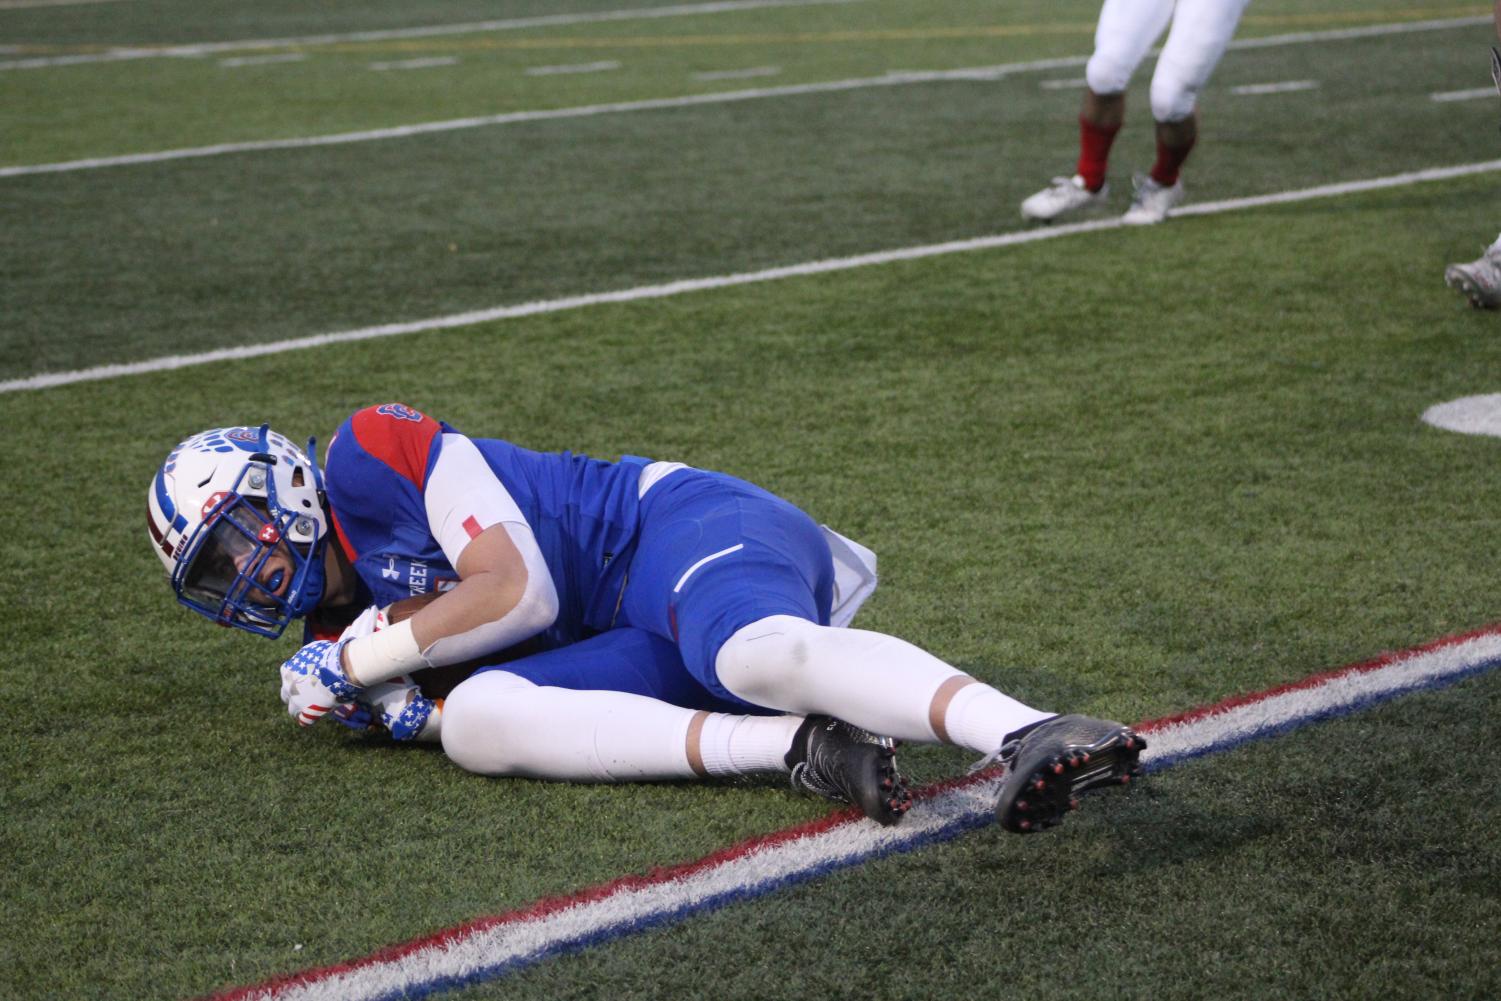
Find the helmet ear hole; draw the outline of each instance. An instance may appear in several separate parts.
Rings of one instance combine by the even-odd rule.
[[[305,485],[304,478],[304,472],[300,465],[294,468],[292,475],[292,485],[295,487],[301,487]],[[309,506],[309,502],[304,500],[304,506]]]

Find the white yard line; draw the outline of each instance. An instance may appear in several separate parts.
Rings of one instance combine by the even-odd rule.
[[[607,60],[581,64],[541,66],[527,67],[523,74],[531,76],[569,75],[611,71],[620,68],[620,61]]]
[[[230,57],[219,60],[219,66],[231,68],[277,64],[303,61],[307,59],[307,55],[303,53],[285,53],[243,57]]]
[[[376,71],[409,70],[458,65],[459,59],[453,56],[444,57],[426,57],[392,61],[373,62],[369,64],[369,69]]]
[[[968,80],[986,82],[1022,73],[1063,69],[1085,65],[1089,56],[1073,56],[943,71],[893,71],[882,76],[664,98],[496,114],[334,134],[284,139],[234,142],[150,152],[0,168],[0,179],[27,175],[108,168],[241,153],[306,148],[385,140],[485,127],[643,111],[660,110],[870,88]],[[1464,18],[1373,26],[1366,29],[1341,29],[1325,33],[1302,33],[1231,44],[1231,48],[1262,48],[1274,43],[1288,45],[1439,30],[1490,23],[1490,18]]]
[[[1432,93],[1428,96],[1432,102],[1452,102],[1465,101],[1496,97],[1498,93],[1496,86],[1457,91]]]
[[[119,2],[124,2],[124,0],[0,0],[0,10],[11,10],[52,7],[86,5]]]
[[[721,14],[757,9],[859,3],[864,0],[720,0],[712,2],[610,11],[570,13],[396,29],[364,31],[278,38],[246,39],[228,41],[154,46],[125,46],[101,52],[37,57],[0,64],[0,70],[36,69],[57,66],[178,56],[195,56],[230,51],[437,37],[582,24]]]
[[[1045,90],[1073,90],[1087,86],[1087,78],[1078,78],[1054,79],[1040,81],[1039,88]]]
[[[757,78],[779,75],[782,71],[780,66],[765,66],[734,70],[710,71],[691,74],[694,79],[700,81],[712,81]]]
[[[1317,89],[1320,85],[1318,81],[1308,80],[1234,86],[1230,90],[1232,94],[1244,96],[1266,95],[1305,91]]]
[[[1118,228],[1123,224],[1118,217],[803,263],[751,272],[682,280],[655,285],[517,304],[284,340],[63,372],[46,373],[0,382],[0,394],[49,388],[278,354],[293,351],[573,310],[598,305],[674,297],[684,294],[948,255],[993,249]],[[1174,210],[1174,216],[1199,216],[1346,195],[1501,171],[1501,159],[1255,196],[1194,204]]]
[[[1489,25],[1493,24],[1493,16],[1468,17],[1376,24],[1349,28],[1290,33],[1247,39],[1235,39],[1230,44],[1230,49],[1247,50],[1314,42],[1362,39],[1409,32]]]
[[[977,69],[941,72],[892,74],[886,76],[773,87],[532,111],[522,111],[335,134],[287,139],[238,142],[134,154],[0,168],[0,178],[145,164],[239,153],[306,148],[385,140],[477,128],[635,112],[672,109],[765,99],[952,80],[976,79]],[[1000,74],[1032,68],[1027,64],[985,69],[983,79],[994,80]]]

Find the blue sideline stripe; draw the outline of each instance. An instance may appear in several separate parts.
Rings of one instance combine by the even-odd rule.
[[[1283,735],[1312,724],[1352,714],[1415,692],[1441,689],[1487,672],[1501,665],[1501,656],[1477,663],[1459,671],[1381,692],[1371,693],[1354,700],[1329,707],[1296,719],[1258,729],[1173,755],[1165,755],[1144,765],[1146,773],[1157,772],[1182,762],[1236,748],[1251,742]]]
[[[695,915],[714,911],[733,903],[760,898],[790,887],[810,882],[842,869],[954,839],[969,831],[988,826],[994,821],[989,809],[968,814],[922,835],[867,851],[856,852],[775,878],[722,892],[695,903],[620,923],[550,945],[538,951],[477,970],[463,977],[444,977],[379,995],[374,1001],[402,1001],[429,997],[444,991],[471,986],[517,972],[551,958],[578,952],[634,934],[666,926]]]
[[[623,922],[553,944],[533,953],[508,960],[461,977],[445,976],[380,995],[375,1001],[408,1001],[500,978],[558,956],[581,951],[641,932],[669,925],[695,915],[712,912],[732,903],[760,898],[789,887],[811,882],[831,873],[870,861],[955,839],[966,832],[993,824],[991,810],[970,812],[933,831],[867,851],[855,852],[769,880],[726,891],[685,906]],[[1500,655],[1446,675],[1362,697],[1282,723],[1148,763],[1146,771],[1157,772],[1189,760],[1292,732],[1305,726],[1348,715],[1418,691],[1437,690],[1501,667]]]

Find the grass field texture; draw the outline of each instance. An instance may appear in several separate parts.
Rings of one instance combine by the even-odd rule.
[[[827,806],[766,781],[595,787],[475,779],[431,751],[290,724],[276,697],[276,664],[295,647],[211,629],[173,603],[141,529],[140,496],[172,444],[206,426],[267,421],[292,436],[327,435],[355,407],[400,398],[473,433],[612,457],[628,452],[723,469],[767,485],[881,554],[882,584],[859,623],[901,635],[1031,703],[1140,721],[1496,622],[1498,441],[1433,430],[1417,418],[1432,403],[1497,389],[1501,327],[1442,287],[1444,264],[1476,256],[1501,225],[1495,173],[989,250],[0,396],[6,662],[0,680],[11,732],[0,755],[0,997],[185,997],[332,962],[820,817]],[[1080,64],[1055,70],[470,129],[399,139],[0,178],[0,380],[1019,230],[1015,203],[1073,162]],[[1167,772],[1128,796],[1098,799],[1053,835],[1015,839],[992,829],[539,967],[460,997],[1174,997],[1493,997],[1501,994],[1499,806],[1487,772],[1501,691],[1494,675]],[[301,61],[224,67],[245,51],[0,70],[0,164],[12,166],[588,104],[1088,55],[1095,4],[867,1],[389,41],[288,46]],[[1501,157],[1496,99],[1435,103],[1429,94],[1487,87],[1485,24],[1232,50],[1204,95],[1204,137],[1184,176],[1191,202],[1293,190]],[[0,11],[1,60],[617,9],[612,2],[396,5],[119,3]],[[1484,6],[1320,3],[1252,5],[1241,38],[1479,16]],[[1138,77],[1112,173],[1119,207],[1148,158],[1147,66]],[[923,783],[963,773],[964,755],[911,747],[904,760]],[[457,54],[452,65],[373,72],[370,62]],[[1247,97],[1237,85],[1316,80],[1312,90]],[[621,69],[529,77],[526,68],[600,61]],[[692,74],[772,66],[777,76],[702,82]]]

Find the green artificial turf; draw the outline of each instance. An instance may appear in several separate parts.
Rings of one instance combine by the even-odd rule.
[[[1035,75],[990,82],[949,82],[519,125],[306,151],[281,151],[0,180],[0,266],[8,321],[0,331],[0,378],[325,333],[561,296],[783,265],[860,252],[940,242],[1020,228],[1015,205],[1074,158],[1076,94],[1038,89]],[[1221,89],[1207,97],[1203,139],[1184,182],[1198,201],[1257,194],[1495,158],[1493,102],[1434,103],[1426,93],[1466,87],[1471,73],[1452,58],[1458,41],[1483,32],[1450,32],[1232,53],[1219,85],[1323,77],[1320,91],[1242,98]],[[1128,201],[1131,173],[1150,164],[1149,128],[1135,119],[1116,144],[1116,207]],[[1289,115],[1304,135],[1319,135],[1317,144],[1288,138]],[[1401,85],[1382,76],[1394,65],[1402,70]]]
[[[1481,791],[1490,785],[1488,755],[1472,752],[1497,740],[1501,690],[1494,676],[1284,738],[1179,766],[1125,797],[1095,799],[1055,837],[1015,838],[989,828],[959,841],[847,870],[808,886],[549,962],[500,982],[446,995],[455,998],[646,998],[698,996],[712,982],[715,997],[734,999],[829,997],[927,998],[981,994],[1058,999],[1130,998],[1227,999],[1483,998],[1501,991],[1501,951],[1492,932],[1501,918],[1501,896],[1495,884],[1497,800]]]
[[[365,953],[384,944],[671,861],[821,814],[823,807],[768,782],[611,788],[486,781],[461,774],[434,752],[373,745],[331,727],[300,733],[275,701],[275,662],[295,646],[212,630],[173,604],[143,534],[137,507],[153,467],[180,436],[205,426],[266,418],[289,433],[327,432],[351,408],[402,397],[475,434],[504,434],[531,446],[679,458],[763,481],[882,554],[883,584],[861,624],[901,634],[1037,705],[1145,719],[1493,621],[1495,442],[1427,429],[1415,419],[1427,404],[1488,388],[1476,375],[1497,369],[1494,317],[1465,311],[1438,283],[1438,268],[1487,186],[1481,179],[1116,233],[200,369],[4,396],[0,409],[21,478],[6,478],[7,576],[0,585],[12,657],[0,677],[0,697],[17,708],[3,762],[6,924],[40,931],[8,939],[4,993],[16,996],[179,996]],[[959,934],[985,914],[919,903],[931,882],[991,885],[999,877],[960,848],[936,851],[909,877],[923,921]],[[1319,761],[1308,781],[1328,784],[1393,772],[1384,809],[1400,816],[1406,795],[1381,723],[1351,722],[1376,734]],[[1339,878],[1297,902],[1315,924],[1371,903]],[[1183,770],[1154,795],[1190,815],[1212,791]],[[914,748],[909,766],[921,782],[957,773],[966,755]],[[1479,993],[1489,969],[1464,950],[1427,960]],[[1428,773],[1475,739],[1437,727]],[[831,948],[864,949],[860,926],[819,930]],[[1066,838],[1094,831],[1105,863],[1117,842],[1103,814]],[[1132,959],[1171,981],[1181,961],[1166,950]],[[1192,857],[1214,817],[1164,849]],[[1238,858],[1235,878],[1255,883],[1265,861]],[[665,974],[651,963],[621,977],[649,985]],[[1330,990],[1356,991],[1355,972],[1339,966]],[[753,907],[773,923],[788,904],[779,896]],[[1169,911],[1154,936],[1168,939],[1183,915]],[[1192,915],[1201,888],[1170,894]],[[790,962],[819,984],[821,965]],[[1339,836],[1325,817],[1311,837]],[[1403,822],[1435,830],[1426,812]],[[855,907],[830,890],[833,912]]]
[[[1444,264],[1476,256],[1501,224],[1493,174],[831,274],[0,396],[0,600],[7,738],[0,742],[0,998],[181,998],[339,960],[822,816],[826,807],[768,780],[613,787],[479,780],[437,753],[291,723],[276,698],[276,664],[296,647],[211,628],[173,603],[141,524],[148,478],[175,442],[204,427],[268,420],[291,436],[327,435],[356,407],[401,398],[475,435],[501,435],[531,447],[679,459],[763,482],[880,554],[882,582],[859,624],[899,634],[1035,705],[1146,720],[1496,622],[1498,442],[1421,425],[1428,405],[1497,388],[1499,317],[1467,310],[1441,283]],[[1042,90],[1035,74],[529,125],[377,143],[0,180],[0,379],[1012,230],[1018,200],[1072,162],[1077,90]],[[1102,798],[1051,836],[1017,840],[989,830],[530,971],[473,996],[1034,997],[1490,997],[1496,995],[1495,799],[1484,770],[1496,735],[1497,681],[1490,677],[1163,773],[1130,797]],[[1195,202],[1496,158],[1495,100],[1437,104],[1428,93],[1484,86],[1485,27],[1230,53],[1206,94],[1202,142],[1184,177]],[[0,161],[16,163],[325,128],[290,97],[309,77],[246,76],[216,95],[199,86],[216,64],[145,61],[4,75]],[[1094,4],[873,3],[543,32],[560,38],[844,26],[929,31],[919,49],[801,44],[782,81],[1083,53],[1089,33],[956,40],[931,34],[985,16],[1024,26],[1090,22]],[[254,37],[411,24],[402,5],[118,5],[0,12],[0,42],[58,46]],[[471,114],[488,85],[464,57],[463,83],[353,84],[331,116],[379,124]],[[1288,2],[1253,6],[1242,36],[1485,10]],[[560,104],[641,96],[628,71],[514,97]],[[1116,208],[1151,152],[1141,93],[1115,157]],[[970,754],[909,747],[903,761],[921,783],[958,775]],[[455,1],[424,10],[433,22],[538,12]],[[1238,98],[1234,85],[1318,78],[1317,91]],[[651,65],[685,73],[718,65],[662,43]],[[773,51],[721,47],[754,66]],[[652,94],[693,92],[678,76]],[[391,57],[341,50],[329,62]],[[295,73],[326,73],[322,53]]]

